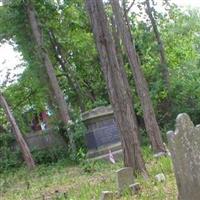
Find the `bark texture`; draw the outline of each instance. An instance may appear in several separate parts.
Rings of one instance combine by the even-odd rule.
[[[118,0],[111,0],[114,15],[116,19],[116,21],[117,27],[121,37],[123,46],[129,60],[133,74],[135,82],[137,92],[140,99],[143,111],[145,126],[150,139],[151,144],[154,152],[156,153],[165,151],[165,148],[163,144],[158,123],[157,123],[154,111],[150,97],[148,86],[141,68],[139,58],[136,51],[135,46],[135,45],[132,40],[130,31],[129,31],[127,26],[124,21],[123,17],[123,13]]]
[[[35,164],[31,154],[28,146],[22,135],[14,117],[10,108],[6,100],[2,94],[0,92],[0,105],[1,105],[3,109],[6,114],[8,120],[12,127],[13,132],[15,136],[17,142],[22,153],[24,160],[26,163],[29,169],[31,169],[35,168]]]
[[[146,170],[143,158],[142,157],[139,140],[138,139],[138,128],[132,102],[131,94],[127,78],[124,71],[123,67],[119,65],[116,52],[115,46],[109,28],[108,23],[104,9],[102,0],[86,0],[86,4],[87,8],[90,18],[92,26],[93,33],[95,38],[97,47],[100,57],[101,64],[108,90],[110,100],[113,107],[115,117],[119,130],[120,130],[122,143],[124,154],[124,162],[125,166],[129,167],[133,167],[134,171],[139,171],[146,175]]]
[[[146,12],[149,17],[150,20],[153,28],[154,33],[158,46],[159,53],[160,57],[161,71],[164,84],[165,88],[168,89],[169,89],[170,86],[169,81],[169,73],[167,61],[165,53],[164,46],[162,41],[161,36],[158,29],[156,21],[152,12],[152,8],[153,9],[150,5],[150,1],[148,0],[146,0]]]

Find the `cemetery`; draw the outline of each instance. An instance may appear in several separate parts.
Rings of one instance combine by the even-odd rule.
[[[175,198],[186,200],[190,199],[197,200],[199,199],[199,158],[198,151],[199,145],[198,141],[200,132],[199,125],[195,126],[187,114],[184,113],[177,116],[175,130],[167,132],[169,143],[169,149],[170,153],[165,155],[155,156],[151,155],[149,148],[144,150],[148,161],[150,176],[146,179],[140,176],[135,176],[131,167],[122,167],[122,163],[119,158],[115,163],[111,164],[108,151],[106,155],[108,159],[103,158],[93,161],[94,172],[86,176],[81,172],[81,168],[77,167],[72,163],[67,166],[64,160],[54,166],[57,170],[57,174],[55,180],[51,180],[51,174],[54,170],[53,166],[48,167],[49,172],[43,177],[37,177],[36,175],[41,169],[41,174],[44,169],[45,171],[45,166],[38,169],[30,175],[28,171],[23,169],[18,172],[26,175],[26,181],[22,181],[17,180],[17,185],[13,187],[13,191],[24,191],[21,195],[26,195],[25,189],[30,197],[30,199],[64,199],[68,196],[68,192],[70,190],[75,199],[83,199],[90,198],[91,188],[95,186],[96,190],[96,198],[101,200],[122,199],[177,199]],[[39,188],[43,186],[43,184],[46,184],[49,191],[43,194],[38,193],[38,197],[36,198],[34,194],[38,192]],[[8,189],[12,183],[12,177],[14,180],[18,177],[13,177],[11,172],[8,177],[4,177],[7,182],[2,182],[2,184],[7,184]],[[8,199],[21,198],[15,193],[11,193],[7,195]],[[28,188],[32,181],[38,181],[41,183],[36,187]],[[68,184],[76,175],[78,180],[74,182],[74,188]],[[51,184],[56,184],[57,186],[50,191]],[[84,183],[85,185],[82,190],[76,191]],[[152,191],[150,187],[157,188],[157,190]],[[8,192],[4,189],[5,194]]]
[[[200,1],[158,0],[31,0],[0,0],[0,200],[200,200],[200,33]]]

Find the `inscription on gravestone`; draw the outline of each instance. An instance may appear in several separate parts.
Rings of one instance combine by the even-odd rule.
[[[178,199],[181,200],[200,200],[200,126],[195,127],[189,116],[183,112],[183,114],[179,114],[176,120],[176,128],[174,132],[172,131],[168,132],[169,146],[172,158],[177,185],[179,194]]]

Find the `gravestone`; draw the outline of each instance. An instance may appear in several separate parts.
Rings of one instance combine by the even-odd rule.
[[[133,170],[133,169],[129,167],[126,167],[121,169],[117,171],[116,170],[117,176],[117,185],[119,194],[120,194],[125,191],[125,190],[129,188],[129,186],[133,184],[134,183]]]
[[[114,158],[116,158],[116,155],[122,153],[120,137],[120,133],[119,132],[114,118],[114,114],[111,106],[103,106],[99,107],[89,111],[82,114],[82,119],[85,125],[86,125],[87,131],[85,138],[86,142],[86,145],[88,149],[88,158],[97,159],[105,158],[108,159],[109,157],[109,150],[111,150],[113,154]]]
[[[103,191],[101,194],[100,200],[114,200],[114,196],[113,192],[109,191]]]
[[[183,114],[179,114],[176,120],[176,128],[174,132],[172,131],[168,132],[169,148],[171,153],[177,185],[179,194],[178,199],[181,200],[200,200],[200,126],[195,127],[189,116],[183,112]]]

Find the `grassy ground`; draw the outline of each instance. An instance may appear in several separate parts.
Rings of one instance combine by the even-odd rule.
[[[113,165],[105,162],[98,162],[94,164],[94,172],[86,174],[80,166],[69,165],[67,161],[60,161],[60,162],[50,166],[39,166],[34,171],[30,172],[23,167],[15,172],[5,172],[0,174],[0,200],[23,200],[50,199],[65,200],[63,199],[72,200],[98,200],[102,190],[116,191],[115,171],[123,166],[121,162]],[[123,200],[175,200],[177,195],[175,180],[170,159],[165,157],[158,160],[147,154],[145,154],[147,166],[150,176],[149,180],[143,180],[143,178],[139,176],[136,181],[141,184],[141,190],[139,194],[131,196],[128,192],[118,199]],[[159,173],[164,173],[166,177],[166,181],[162,183],[157,182],[154,177]]]

